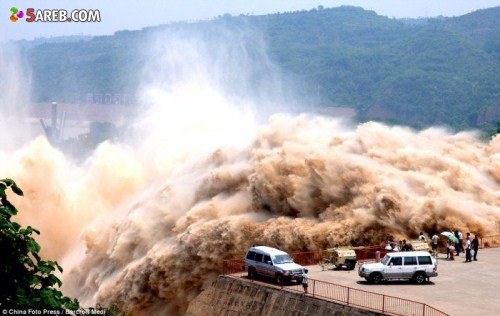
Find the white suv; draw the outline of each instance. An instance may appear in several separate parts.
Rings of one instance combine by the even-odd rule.
[[[422,284],[431,277],[438,276],[436,259],[431,256],[428,252],[422,251],[414,251],[412,252],[397,252],[387,253],[385,257],[380,262],[376,263],[363,264],[358,271],[359,276],[364,278],[371,283],[379,284],[382,280],[403,279],[413,280],[416,284]]]
[[[248,271],[248,277],[253,278],[258,275],[262,275],[274,278],[277,284],[289,283],[292,280],[296,280],[299,285],[302,281],[302,275],[304,272],[304,267],[295,263],[291,257],[285,252],[274,248],[263,246],[253,246],[248,250],[244,260],[244,264],[243,269]]]

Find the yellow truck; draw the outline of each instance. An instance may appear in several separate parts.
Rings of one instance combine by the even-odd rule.
[[[425,251],[430,253],[432,252],[427,241],[421,240],[414,240],[410,241],[410,243],[412,246],[413,251]]]
[[[356,258],[356,254],[353,248],[344,247],[337,247],[335,248],[331,248],[327,249],[327,254],[328,252],[329,258],[324,259],[324,263],[334,265],[338,270],[345,266],[349,270],[354,270],[357,262]]]

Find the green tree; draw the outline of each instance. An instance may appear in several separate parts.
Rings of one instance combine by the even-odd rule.
[[[0,252],[1,256],[0,263],[0,308],[36,309],[69,310],[79,310],[79,304],[77,300],[66,297],[55,287],[59,287],[63,284],[54,274],[56,270],[63,272],[62,268],[56,261],[43,261],[39,255],[40,246],[32,236],[33,233],[40,234],[40,232],[32,227],[22,228],[20,224],[11,221],[11,217],[17,214],[17,209],[8,201],[6,192],[9,187],[16,194],[22,196],[23,192],[12,179],[2,179],[0,183]]]

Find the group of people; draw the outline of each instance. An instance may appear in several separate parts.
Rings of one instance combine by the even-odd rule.
[[[447,243],[447,259],[452,260],[461,253],[465,252],[467,262],[477,261],[477,256],[479,245],[478,234],[476,234],[473,239],[470,232],[466,232],[465,245],[463,241],[463,236],[460,231],[456,230],[453,234],[456,239],[457,242],[450,240],[455,238],[451,238]],[[392,237],[388,237],[386,243],[385,250],[392,251],[413,251],[413,246],[405,240],[400,240],[399,242],[395,242]],[[431,239],[432,254],[437,257],[438,249],[438,245],[440,237],[436,232]],[[424,233],[420,232],[418,239],[425,242],[426,240]]]
[[[398,242],[396,242],[390,238],[387,241],[385,248],[385,250],[398,252],[401,251],[412,251],[414,250],[412,245],[410,244],[412,243],[407,243],[406,240],[401,240]]]
[[[454,257],[459,256],[460,252],[465,252],[466,258],[466,262],[477,261],[477,256],[479,245],[478,235],[476,234],[472,240],[470,232],[466,232],[465,246],[463,242],[463,235],[458,230],[454,232],[454,237],[458,241],[454,242],[451,237],[447,244],[447,259],[451,260],[455,260]],[[434,255],[437,256],[437,249],[439,237],[436,233],[432,237],[432,250]]]

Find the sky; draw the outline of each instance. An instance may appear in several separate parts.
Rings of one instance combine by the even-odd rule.
[[[376,12],[381,15],[398,18],[409,17],[459,16],[479,9],[500,6],[500,0],[324,0],[320,1],[312,0],[165,0],[125,0],[113,2],[109,0],[27,0],[0,0],[0,41],[26,39],[41,37],[76,35],[110,35],[119,30],[136,30],[144,27],[160,25],[175,21],[192,21],[208,19],[228,13],[233,15],[246,14],[257,15],[306,9],[306,11],[321,5],[327,8],[348,5],[358,6]],[[26,12],[28,8],[32,8],[36,11],[46,9],[64,9],[68,11],[79,9],[99,10],[101,22],[44,22],[30,23],[26,22]],[[14,22],[10,21],[12,6],[23,12],[25,16]]]

